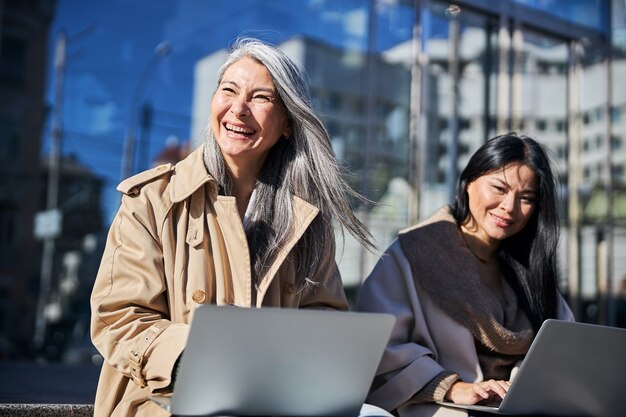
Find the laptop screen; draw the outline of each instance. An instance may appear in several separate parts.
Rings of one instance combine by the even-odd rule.
[[[209,305],[201,305],[195,312],[186,349],[183,355],[172,400],[171,413],[181,415],[204,415],[341,416],[358,415],[389,337],[395,318],[386,314],[268,308],[250,309]]]

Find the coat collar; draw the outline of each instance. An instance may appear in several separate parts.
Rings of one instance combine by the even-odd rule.
[[[170,195],[172,202],[180,202],[187,198],[205,184],[209,183],[211,192],[217,194],[217,184],[215,179],[207,172],[203,158],[203,145],[195,150],[186,158],[175,165],[171,180]]]
[[[211,194],[217,195],[218,186],[217,182],[207,171],[204,163],[203,154],[204,147],[200,146],[189,155],[189,156],[175,165],[173,172],[171,182],[170,195],[172,202],[180,202],[187,198],[205,184],[209,184]],[[319,211],[317,207],[292,194],[292,199],[294,206],[294,210],[296,217],[296,224],[301,226],[304,224],[308,225],[313,217],[315,217]]]

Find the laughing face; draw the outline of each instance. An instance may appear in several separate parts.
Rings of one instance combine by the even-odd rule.
[[[533,170],[526,165],[516,164],[509,164],[503,168],[483,175],[467,185],[467,190],[469,202],[470,217],[464,225],[464,230],[488,245],[497,245],[502,240],[512,236],[521,231],[526,225],[534,212],[538,195],[538,180]]]
[[[289,135],[288,119],[285,111],[279,100],[275,87],[268,71],[263,65],[250,58],[244,58],[230,65],[225,71],[211,104],[211,128],[227,163],[231,169],[251,169],[258,173],[263,165],[269,150],[281,137]]]

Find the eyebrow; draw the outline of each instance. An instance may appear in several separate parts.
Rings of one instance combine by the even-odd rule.
[[[252,90],[253,93],[260,92],[266,92],[275,95],[277,94],[276,90],[270,87],[258,87]],[[239,86],[235,81],[227,80],[222,80],[219,85],[228,84],[232,85],[238,88],[239,88]]]
[[[502,178],[496,177],[495,176],[491,178],[496,181],[497,181],[503,185],[504,185],[509,189],[511,188],[508,182],[501,179]],[[538,190],[537,190],[530,188],[526,188],[522,190],[522,192],[529,193],[533,194],[538,195]]]

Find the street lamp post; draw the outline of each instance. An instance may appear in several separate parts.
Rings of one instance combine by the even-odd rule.
[[[46,207],[49,213],[57,213],[58,199],[58,191],[60,171],[60,153],[62,134],[62,106],[64,77],[67,53],[67,37],[65,31],[61,29],[56,39],[54,68],[55,70],[54,109],[52,124],[52,139],[49,154],[47,195]],[[45,310],[51,285],[56,236],[60,231],[59,225],[54,225],[54,232],[46,235],[44,239],[39,293],[38,298],[33,340],[36,349],[41,349],[45,344],[46,323]],[[53,219],[58,220],[58,216],[52,216]]]
[[[135,127],[137,119],[138,102],[145,89],[148,80],[159,60],[169,54],[172,49],[170,43],[166,41],[157,45],[151,58],[143,69],[135,86],[132,94],[129,111],[129,117],[124,139],[122,160],[121,165],[121,181],[132,175],[136,138]]]
[[[65,73],[68,57],[68,44],[91,32],[97,25],[92,24],[68,38],[65,30],[61,29],[57,35],[55,43],[54,66],[54,97],[52,117],[52,131],[48,162],[46,201],[46,210],[38,212],[35,217],[34,234],[37,239],[43,239],[43,244],[40,279],[40,285],[37,303],[33,341],[34,347],[39,351],[45,344],[46,335],[48,298],[52,286],[55,254],[55,239],[61,234],[62,224],[62,213],[59,204],[59,191],[61,171],[61,147],[63,135],[63,104]]]

